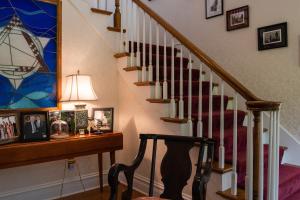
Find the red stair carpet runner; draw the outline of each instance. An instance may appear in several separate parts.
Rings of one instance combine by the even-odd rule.
[[[300,167],[297,167],[280,164],[279,168],[279,200],[300,200]],[[238,158],[237,163],[238,183],[238,187],[244,189],[245,187],[246,163],[246,149],[247,127],[243,126],[243,122],[246,114],[243,110],[238,110]],[[224,110],[224,129],[225,162],[231,165],[232,161],[233,133],[233,110]],[[218,150],[220,142],[220,113],[221,95],[213,95],[213,138],[216,139],[217,143],[215,147],[215,160],[218,160]],[[198,133],[197,132],[198,106],[199,90],[199,71],[192,69],[192,115],[194,127],[194,134]],[[203,106],[202,104],[203,135],[208,136],[208,128],[209,82],[204,81],[202,85],[203,96],[202,98]],[[187,118],[188,92],[188,58],[183,58],[183,77],[184,97],[183,97],[185,105],[185,115]],[[167,47],[167,69],[168,91],[170,98],[171,84],[171,59],[172,51],[171,47]],[[179,79],[180,59],[178,56],[175,60],[175,98],[179,99]],[[264,145],[264,171],[265,175],[264,182],[264,199],[266,199],[267,191],[267,175],[268,146]],[[164,49],[161,45],[159,48],[160,80],[161,82],[163,79]],[[152,52],[153,80],[156,80],[156,54],[157,52],[156,45],[152,45]],[[146,67],[149,63],[149,43],[146,46]],[[284,148],[280,147],[280,163],[281,163],[284,153]],[[224,95],[224,108],[226,109],[229,97]],[[143,47],[140,43],[141,61],[141,65],[143,62]],[[134,53],[137,49],[137,45],[134,42]],[[175,55],[178,51],[176,48],[174,51]]]

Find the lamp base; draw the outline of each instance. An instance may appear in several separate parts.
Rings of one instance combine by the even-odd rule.
[[[77,104],[76,106],[75,104],[75,109],[78,110],[85,110],[86,108],[86,104]]]

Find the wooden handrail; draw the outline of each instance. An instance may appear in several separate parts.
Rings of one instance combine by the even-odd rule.
[[[258,101],[262,100],[257,97],[237,80],[230,74],[227,72],[219,65],[212,59],[203,52],[195,45],[188,39],[162,18],[146,5],[139,0],[131,0],[135,3],[142,9],[152,18],[158,23],[175,38],[180,42],[188,49],[205,64],[211,69],[221,78],[234,89],[242,96],[248,101]]]

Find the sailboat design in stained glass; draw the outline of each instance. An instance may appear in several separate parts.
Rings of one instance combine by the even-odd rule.
[[[57,68],[56,63],[56,6],[52,4],[30,0],[8,0],[2,5],[0,5],[0,95],[0,109],[46,108],[51,107],[56,107],[57,101],[56,86],[57,82],[56,77]]]

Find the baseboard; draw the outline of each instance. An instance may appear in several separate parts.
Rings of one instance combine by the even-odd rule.
[[[0,199],[11,200],[33,200],[31,199],[47,200],[56,199],[60,197],[60,193],[62,181],[62,179],[55,181],[27,187],[20,188],[2,193],[0,193]],[[70,177],[64,180],[64,188],[62,197],[72,195],[78,193],[83,192],[83,189],[80,183],[79,177]],[[98,188],[99,186],[99,173],[95,172],[96,173],[91,173],[83,175],[82,174],[82,178],[86,191]],[[108,170],[103,172],[104,181],[104,185],[107,185],[107,178]]]
[[[150,180],[150,179],[139,174],[135,174],[134,179],[134,185],[133,189],[138,192],[142,194],[147,195],[149,190]],[[155,196],[159,196],[163,191],[164,187],[162,183],[155,181],[154,184],[154,194]],[[127,185],[124,175],[120,175],[119,179],[122,184]],[[188,194],[183,193],[183,198],[186,200],[191,200],[192,198],[192,196]]]

